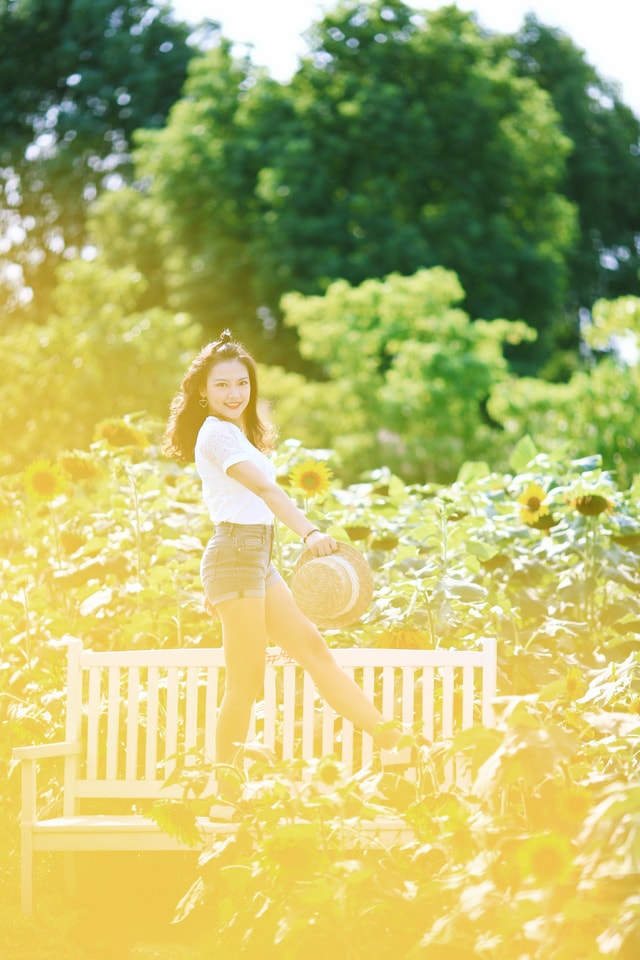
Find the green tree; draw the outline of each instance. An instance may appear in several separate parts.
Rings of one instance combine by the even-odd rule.
[[[314,444],[334,447],[350,476],[358,476],[363,470],[386,464],[410,481],[452,481],[465,459],[498,459],[502,438],[486,416],[485,405],[493,386],[510,375],[503,353],[504,345],[534,340],[536,333],[522,322],[472,320],[459,306],[465,295],[455,274],[438,267],[407,277],[397,274],[351,286],[345,280],[332,283],[324,296],[285,295],[283,302],[285,323],[297,328],[302,355],[319,368],[328,382],[309,384],[296,392],[294,405],[276,404],[275,415],[279,423],[286,417],[286,431]],[[310,421],[314,437],[307,436]]]
[[[47,319],[57,264],[79,252],[85,241],[85,217],[88,204],[102,189],[118,187],[131,176],[130,149],[131,132],[140,127],[160,127],[180,93],[194,48],[187,43],[190,27],[174,21],[167,6],[157,6],[146,0],[0,0],[0,192],[3,241],[0,250],[0,306],[6,314],[24,320],[26,316],[41,323]]]
[[[543,332],[551,326],[566,297],[565,257],[573,238],[573,207],[559,191],[570,143],[560,130],[550,97],[531,80],[518,77],[507,55],[496,61],[494,47],[469,16],[450,6],[432,14],[424,22],[399,0],[358,3],[350,0],[326,15],[310,33],[311,52],[290,84],[281,86],[233,56],[225,43],[193,64],[183,100],[176,105],[165,128],[141,134],[136,169],[141,178],[151,177],[151,192],[169,211],[177,242],[185,249],[185,307],[209,327],[226,323],[261,334],[261,316],[271,326],[283,292],[321,293],[337,277],[354,284],[395,271],[409,276],[420,268],[441,264],[456,271],[466,292],[465,307],[472,316],[522,318]]]
[[[164,420],[184,369],[200,345],[202,336],[186,315],[169,313],[157,307],[140,311],[146,284],[140,273],[128,267],[115,270],[78,259],[61,266],[54,296],[54,312],[45,325],[28,322],[11,328],[0,336],[1,356],[11,359],[12,376],[3,380],[0,407],[0,434],[2,438],[0,472],[13,472],[32,460],[44,456],[54,456],[63,449],[84,447],[92,441],[97,421],[137,413]]]
[[[624,297],[614,301],[597,301],[593,309],[593,324],[584,331],[587,344],[594,352],[591,366],[574,372],[566,383],[552,383],[528,377],[505,379],[495,385],[488,403],[489,414],[504,427],[505,440],[513,442],[528,433],[540,450],[569,450],[571,456],[582,457],[597,453],[601,455],[605,469],[616,470],[621,485],[628,484],[640,470],[640,429],[637,412],[640,407],[640,365],[637,360],[640,341],[640,297]]]
[[[262,338],[275,333],[271,320],[281,294],[290,288],[290,277],[284,262],[274,269],[262,262],[264,223],[270,216],[258,188],[275,127],[295,140],[294,114],[287,90],[262,73],[256,72],[248,59],[234,59],[230,43],[224,39],[205,56],[192,62],[183,97],[174,107],[164,129],[137,131],[136,169],[139,181],[150,184],[146,193],[151,208],[163,211],[170,235],[170,247],[155,253],[162,263],[162,284],[172,292],[176,306],[189,312],[214,334],[229,325],[267,360],[282,357],[287,348],[271,353]],[[137,263],[149,262],[144,237],[137,238],[131,251]],[[95,234],[99,238],[105,221],[98,211]],[[118,229],[118,216],[111,203],[113,218],[109,230]],[[290,341],[289,361],[295,356],[295,346]]]
[[[531,14],[513,37],[496,38],[499,55],[510,54],[520,75],[532,78],[550,94],[561,119],[562,129],[574,145],[567,162],[563,192],[578,208],[580,232],[567,258],[570,274],[567,312],[574,322],[577,309],[591,307],[596,300],[640,293],[640,120],[621,100],[616,85],[603,79],[586,60],[584,53],[560,30],[543,25]],[[568,344],[575,348],[578,326],[571,321]]]

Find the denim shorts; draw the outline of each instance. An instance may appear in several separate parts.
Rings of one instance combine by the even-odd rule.
[[[273,525],[251,524],[240,524],[223,522],[216,525],[214,534],[207,544],[201,561],[200,574],[206,596],[210,604],[214,606],[222,601],[247,597],[265,597],[266,589],[283,579],[272,563],[273,535]]]

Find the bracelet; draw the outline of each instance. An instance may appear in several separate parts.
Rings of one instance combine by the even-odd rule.
[[[321,532],[318,528],[314,528],[308,532],[302,539],[304,544],[306,544],[307,540],[312,534],[317,532],[319,533]]]

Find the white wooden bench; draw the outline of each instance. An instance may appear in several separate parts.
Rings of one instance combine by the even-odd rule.
[[[122,813],[138,802],[181,796],[180,786],[164,787],[180,753],[201,750],[214,760],[215,723],[224,683],[223,650],[193,648],[99,652],[85,650],[80,641],[71,640],[68,647],[66,738],[63,742],[14,748],[13,757],[22,763],[21,862],[21,900],[24,913],[32,910],[33,863],[34,851],[141,850],[175,850],[187,847],[140,813]],[[338,661],[375,701],[384,715],[418,727],[429,741],[450,740],[458,730],[478,723],[493,726],[492,702],[496,692],[496,641],[487,639],[479,651],[357,648],[333,650]],[[332,710],[318,698],[310,677],[276,647],[267,652],[264,697],[253,714],[251,735],[284,759],[308,759],[335,754],[349,771],[371,764],[374,750],[371,738],[356,731],[351,723],[338,720]],[[37,769],[40,761],[55,757],[65,760],[62,815],[37,819]],[[203,836],[222,835],[237,830],[237,824],[198,818]],[[87,800],[101,813],[82,812]]]

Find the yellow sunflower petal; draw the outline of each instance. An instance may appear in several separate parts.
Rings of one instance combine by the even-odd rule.
[[[573,851],[571,842],[565,835],[552,831],[548,831],[544,833],[527,838],[520,849],[518,859],[522,876],[526,877],[543,886],[547,886],[562,882],[570,874],[573,864]]]
[[[32,463],[25,469],[23,477],[26,491],[36,499],[49,502],[66,492],[66,482],[64,474],[60,467],[49,460],[41,459]]]
[[[315,496],[326,493],[329,489],[332,472],[326,463],[309,458],[303,462],[294,466],[289,474],[289,480],[292,486],[296,488],[306,496]]]
[[[543,488],[539,485],[535,483],[531,483],[521,495],[517,498],[517,502],[522,504],[523,508],[520,512],[522,521],[530,525],[538,521],[541,517],[549,514],[549,509],[545,502],[546,494]]]

